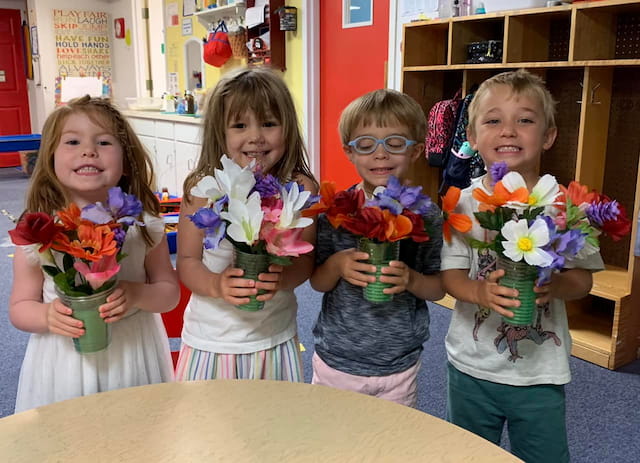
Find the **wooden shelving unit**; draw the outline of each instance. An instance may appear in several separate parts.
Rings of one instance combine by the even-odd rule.
[[[606,264],[606,270],[595,274],[593,289],[587,298],[566,305],[573,339],[573,355],[612,370],[639,357],[640,345],[640,264],[634,256],[634,248],[640,199],[639,161],[640,157],[640,16],[640,1],[620,0],[605,0],[552,7],[511,11],[412,23],[404,25],[403,54],[403,91],[420,103],[426,114],[437,101],[452,97],[460,87],[464,93],[487,78],[502,71],[525,68],[542,76],[557,102],[557,122],[559,133],[553,148],[542,157],[541,172],[554,174],[560,183],[567,184],[574,179],[619,200],[633,218],[632,234],[615,244],[605,237],[601,244],[601,253]],[[503,40],[503,55],[500,63],[467,64],[466,46],[470,41]],[[440,169],[429,167],[423,158],[414,168],[413,183],[422,185],[430,197],[436,197],[441,177]],[[441,303],[451,308],[454,300],[447,296]]]

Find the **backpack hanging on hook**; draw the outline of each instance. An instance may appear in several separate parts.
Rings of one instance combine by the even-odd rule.
[[[216,67],[220,67],[224,65],[232,55],[232,50],[229,41],[227,27],[223,20],[218,25],[209,35],[203,46],[203,59],[206,63]]]

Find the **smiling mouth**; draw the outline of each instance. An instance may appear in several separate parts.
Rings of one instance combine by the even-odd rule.
[[[499,153],[507,153],[520,152],[521,148],[517,146],[510,145],[508,146],[500,146],[495,150]]]
[[[374,168],[370,169],[371,172],[377,174],[387,174],[393,171],[393,169],[391,168]]]
[[[94,166],[82,166],[79,168],[74,170],[75,173],[80,174],[93,174],[102,172],[102,169],[100,169]]]
[[[268,151],[252,151],[250,152],[244,152],[245,155],[251,158],[258,158],[264,156],[265,156],[270,152]]]

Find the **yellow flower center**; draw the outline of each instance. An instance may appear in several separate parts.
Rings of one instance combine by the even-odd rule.
[[[528,204],[531,205],[535,205],[537,202],[537,198],[535,196],[531,195],[530,195],[528,199]]]
[[[528,252],[532,250],[533,246],[532,240],[530,238],[526,237],[521,237],[523,238],[518,239],[517,245],[520,250],[524,252]]]

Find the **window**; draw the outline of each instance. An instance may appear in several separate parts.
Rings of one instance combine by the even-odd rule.
[[[347,28],[369,26],[373,24],[373,0],[343,0],[343,28]]]

